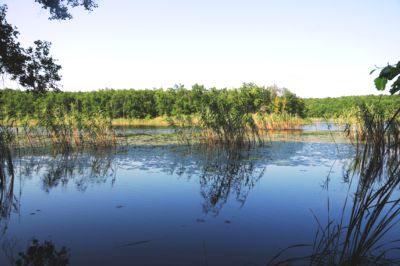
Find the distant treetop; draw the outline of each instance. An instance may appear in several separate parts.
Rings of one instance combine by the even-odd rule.
[[[16,27],[8,23],[6,18],[7,10],[7,5],[0,5],[0,76],[7,76],[11,79],[16,81],[27,90],[35,92],[45,92],[49,90],[60,91],[58,82],[62,79],[59,73],[61,66],[57,64],[50,54],[51,42],[38,40],[34,42],[34,47],[23,48],[18,40],[19,33]],[[49,20],[64,20],[71,19],[72,15],[69,12],[69,7],[74,7],[83,6],[84,10],[91,11],[98,6],[94,0],[34,0],[39,3],[43,9],[49,9],[50,15]]]
[[[69,7],[76,7],[80,6],[84,7],[85,10],[90,11],[97,7],[97,3],[95,1],[91,0],[35,0],[35,2],[39,3],[42,7],[44,9],[49,9],[50,15],[52,15],[48,18],[51,20],[63,20],[72,19],[72,15],[69,12],[68,6]]]

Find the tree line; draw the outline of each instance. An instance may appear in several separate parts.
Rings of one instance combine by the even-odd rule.
[[[203,106],[207,105],[210,98],[220,99],[215,103],[247,106],[247,111],[253,113],[258,112],[280,114],[284,113],[295,116],[304,117],[305,113],[305,104],[303,100],[287,89],[274,86],[268,87],[261,86],[251,83],[245,83],[240,88],[226,89],[206,88],[201,85],[195,85],[189,89],[181,85],[166,89],[148,89],[136,90],[132,89],[122,90],[107,89],[88,92],[50,92],[42,94],[9,89],[0,90],[0,110],[2,118],[11,117],[37,119],[47,112],[51,113],[56,109],[63,112],[78,112],[83,115],[101,114],[112,119],[124,118],[129,119],[135,119],[154,118],[160,116],[170,116],[198,114]]]
[[[400,106],[400,95],[377,95],[355,96],[347,96],[332,98],[331,97],[325,98],[304,98],[305,106],[305,116],[308,117],[323,118],[321,117],[332,118],[336,118],[350,113],[353,108],[358,106],[361,104],[374,105],[380,109],[383,110],[389,114],[391,113]]]
[[[129,119],[135,119],[154,118],[160,116],[170,116],[198,114],[201,108],[206,105],[211,97],[217,99],[223,105],[222,101],[229,101],[233,104],[239,104],[247,106],[247,111],[254,113],[260,112],[266,114],[285,114],[302,117],[333,118],[349,113],[351,108],[363,103],[376,105],[389,112],[400,106],[400,95],[387,95],[349,96],[333,98],[301,98],[287,89],[275,86],[265,87],[250,83],[245,83],[240,88],[228,89],[219,89],[213,88],[207,89],[201,85],[195,85],[188,89],[181,85],[166,89],[150,89],[136,90],[132,89],[120,90],[108,89],[86,92],[51,92],[40,94],[18,90],[6,89],[0,91],[0,114],[2,118],[8,117],[37,119],[45,112],[51,112],[55,109],[66,113],[76,111],[84,115],[101,114],[112,119],[124,118]]]

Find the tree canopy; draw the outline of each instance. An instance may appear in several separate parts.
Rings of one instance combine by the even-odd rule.
[[[6,18],[7,10],[7,5],[0,5],[0,76],[8,75],[10,79],[15,80],[22,86],[29,90],[36,92],[45,92],[49,90],[59,90],[59,86],[58,82],[62,79],[59,73],[61,66],[57,64],[50,54],[51,42],[38,40],[34,42],[34,47],[23,48],[18,40],[19,34],[18,29],[9,23]],[[73,18],[69,11],[70,7],[82,6],[86,10],[91,11],[98,6],[93,0],[34,0],[39,3],[43,9],[48,9],[50,14],[49,20],[63,20]]]

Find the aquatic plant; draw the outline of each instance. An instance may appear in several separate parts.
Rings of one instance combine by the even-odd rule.
[[[0,149],[2,149],[11,145],[12,145],[15,140],[16,135],[15,120],[10,118],[0,119]]]
[[[228,92],[227,90],[219,91],[211,90],[204,99],[204,104],[201,105],[199,112],[199,123],[203,130],[203,141],[204,141],[210,144],[221,144],[233,147],[238,147],[257,142],[262,143],[257,126],[253,118],[250,107],[246,104],[246,100],[242,96],[238,90]]]
[[[192,115],[188,115],[180,114],[173,117],[168,117],[166,121],[169,123],[169,126],[174,128],[174,131],[177,136],[179,142],[187,145],[191,145],[201,140],[201,130],[198,125],[198,120]]]
[[[258,112],[255,116],[255,120],[258,127],[262,130],[287,130],[302,129],[302,126],[311,123],[305,119],[298,116],[294,116],[287,113],[276,114],[272,113],[269,114],[264,112]]]
[[[400,257],[396,256],[396,252],[399,248],[398,243],[400,239],[388,239],[389,234],[400,221],[400,199],[398,189],[400,185],[400,147],[399,134],[400,124],[396,115],[387,119],[384,113],[361,106],[360,127],[360,133],[356,135],[356,155],[348,170],[345,172],[344,179],[348,184],[348,193],[343,206],[340,220],[330,219],[324,227],[318,218],[314,216],[318,224],[317,232],[313,245],[296,245],[289,247],[281,252],[270,261],[268,265],[387,265],[400,264]],[[311,249],[307,256],[278,260],[291,248],[307,248]],[[329,200],[328,202],[328,214],[329,212]]]
[[[111,119],[102,113],[100,112],[89,116],[83,115],[77,110],[74,108],[69,112],[57,106],[55,107],[45,107],[40,115],[38,121],[38,126],[43,128],[47,134],[48,138],[51,142],[54,148],[64,151],[70,151],[74,148],[78,148],[87,146],[99,148],[100,147],[109,147],[116,144],[116,136],[111,124]]]
[[[196,116],[186,115],[177,115],[170,124],[178,126],[183,129],[177,131],[188,144],[192,139],[203,144],[212,145],[221,145],[232,148],[238,148],[255,143],[263,143],[258,133],[258,129],[251,113],[251,106],[248,106],[238,90],[221,90],[211,89],[203,94],[197,107],[198,108]]]

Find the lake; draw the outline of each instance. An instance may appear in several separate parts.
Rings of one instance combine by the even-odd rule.
[[[18,252],[25,252],[34,238],[40,243],[49,243],[59,250],[65,247],[66,256],[72,265],[264,265],[282,249],[294,244],[312,244],[318,226],[313,214],[323,223],[327,223],[329,198],[330,217],[339,217],[348,188],[343,178],[344,171],[354,156],[354,147],[350,144],[314,140],[308,141],[297,140],[269,141],[265,146],[242,150],[233,154],[220,149],[206,149],[198,146],[190,147],[182,145],[158,145],[126,146],[104,151],[84,151],[63,155],[41,150],[15,152],[13,157],[14,179],[2,190],[0,227],[2,246],[0,265],[4,265],[19,258]],[[303,254],[301,249],[290,249],[287,255],[294,256]]]

